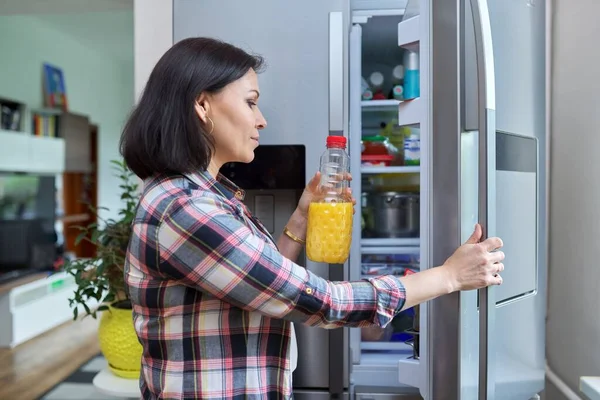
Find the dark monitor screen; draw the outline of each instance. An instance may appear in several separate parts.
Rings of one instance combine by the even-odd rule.
[[[243,163],[231,163],[224,165],[221,169],[221,173],[241,188],[245,190],[270,190],[279,189],[283,190],[294,189],[303,189],[306,184],[306,172],[305,167],[306,161],[305,150],[305,146],[301,145],[261,145],[255,151],[255,157],[253,161],[247,164]]]

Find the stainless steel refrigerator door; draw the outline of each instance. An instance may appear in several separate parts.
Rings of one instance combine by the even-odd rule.
[[[479,103],[477,79],[478,75],[477,44],[473,21],[481,27],[481,18],[487,16],[481,11],[487,7],[493,51],[493,65],[495,82],[496,126],[495,138],[488,147],[490,157],[496,157],[496,167],[489,168],[488,179],[496,179],[496,193],[487,192],[489,200],[496,201],[496,233],[504,239],[506,258],[503,285],[490,291],[494,296],[493,306],[482,298],[484,317],[489,316],[490,320],[482,325],[482,344],[481,383],[487,385],[480,398],[514,399],[529,398],[544,388],[545,309],[546,301],[546,197],[545,56],[545,0],[472,0],[465,3],[465,87],[465,105],[463,113],[467,130],[480,129],[482,107]],[[527,140],[523,136],[538,139],[535,147]],[[491,154],[492,146],[497,142],[499,147]],[[507,146],[506,138],[514,139]],[[535,170],[531,170],[531,162],[535,163]]]
[[[267,68],[259,77],[261,94],[259,105],[268,123],[268,127],[261,132],[261,144],[297,144],[306,146],[306,180],[310,179],[319,168],[319,156],[324,151],[327,134],[348,134],[347,94],[347,61],[349,2],[342,0],[321,1],[315,0],[284,2],[277,0],[256,0],[252,1],[224,0],[214,1],[174,0],[173,24],[175,41],[194,36],[207,36],[224,40],[265,57]],[[296,325],[299,355],[298,367],[294,374],[294,387],[327,391],[331,388],[336,391],[348,386],[347,340],[339,340],[342,330],[332,331]],[[307,262],[305,267],[323,277],[329,278],[330,265]],[[340,266],[331,266],[332,270],[340,270]]]
[[[544,389],[545,352],[546,279],[547,275],[546,214],[547,201],[546,188],[546,120],[545,116],[546,94],[545,85],[546,65],[545,48],[546,0],[488,0],[495,58],[497,126],[498,134],[497,174],[498,234],[504,234],[507,259],[505,263],[504,284],[497,290],[496,329],[496,398],[506,400],[529,398]],[[503,207],[510,210],[510,218],[505,218]],[[526,140],[526,136],[537,139],[537,150],[534,140]]]
[[[431,25],[430,56],[431,83],[429,117],[431,124],[429,193],[430,220],[428,249],[430,266],[442,265],[473,231],[474,224],[478,221],[478,133],[463,133],[461,71],[461,0],[430,0]],[[428,372],[426,399],[476,399],[478,387],[479,348],[477,298],[476,292],[470,291],[443,296],[428,303],[428,323],[427,327],[428,355],[420,360],[427,363]]]
[[[473,18],[473,29],[475,41],[475,57],[477,64],[477,98],[478,164],[478,219],[483,229],[482,240],[488,237],[496,236],[496,161],[495,90],[494,56],[487,0],[471,0],[470,4]],[[488,287],[478,291],[479,327],[479,383],[478,387],[479,399],[493,399],[495,391],[495,322],[495,287]]]
[[[476,221],[482,224],[486,235],[495,233],[495,113],[493,49],[491,45],[489,19],[482,24],[479,18],[476,36],[471,22],[467,28],[465,15],[472,5],[469,0],[432,0],[432,128],[432,217],[430,253],[432,265],[440,265],[471,235]],[[430,352],[429,398],[460,399],[486,398],[493,393],[493,369],[488,369],[488,361],[492,361],[494,354],[489,345],[494,315],[493,289],[479,292],[471,291],[457,293],[437,299],[430,304],[429,327]],[[468,78],[473,79],[475,93],[465,90]],[[469,129],[467,115],[474,115],[474,129]],[[470,45],[473,49],[473,60],[469,60],[465,49]],[[476,62],[468,71],[466,61]],[[482,6],[478,0],[473,0],[476,6]],[[482,7],[476,8],[478,18]],[[475,109],[467,113],[470,106]]]

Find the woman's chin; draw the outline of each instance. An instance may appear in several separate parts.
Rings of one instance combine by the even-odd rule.
[[[252,150],[240,157],[240,161],[239,162],[245,163],[249,163],[253,161],[255,157],[254,151]]]

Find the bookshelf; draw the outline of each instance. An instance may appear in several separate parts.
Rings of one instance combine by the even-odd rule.
[[[78,257],[92,257],[96,249],[85,241],[75,246],[75,239],[79,232],[76,226],[84,226],[97,221],[95,216],[89,212],[87,203],[97,208],[97,143],[98,126],[91,123],[90,116],[58,109],[30,107],[17,101],[0,97],[0,109],[4,111],[0,123],[0,172],[19,172],[35,174],[52,174],[60,177],[61,183],[60,188],[62,199],[61,213],[56,217],[62,224],[66,250],[72,252]]]

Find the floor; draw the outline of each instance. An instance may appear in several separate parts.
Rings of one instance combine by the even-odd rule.
[[[97,339],[97,327],[98,321],[87,317],[81,320],[68,322],[13,349],[0,348],[0,399],[38,400],[42,395],[76,371],[82,365],[100,352]]]
[[[99,355],[90,360],[59,384],[46,393],[40,400],[129,400],[125,397],[119,395],[118,397],[100,392],[92,383],[94,378],[100,371],[106,367],[107,363],[103,356]],[[137,380],[134,380],[133,385],[137,390]],[[140,396],[136,396],[130,399],[134,400]],[[116,389],[111,386],[111,390]]]

